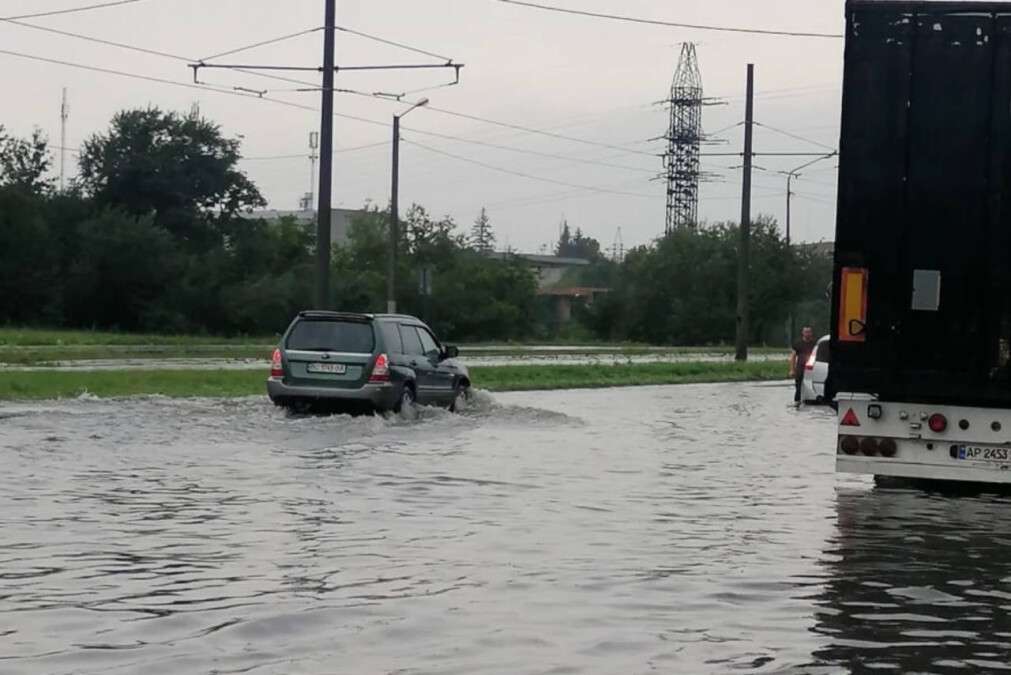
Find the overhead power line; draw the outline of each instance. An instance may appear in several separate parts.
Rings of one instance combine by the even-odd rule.
[[[0,17],[1,21],[22,27],[95,43],[141,53],[188,62],[192,60],[181,56],[165,52],[84,35],[72,32],[24,22],[16,18],[6,18]]]
[[[240,159],[245,161],[268,161],[275,160],[304,159],[308,156],[305,152],[300,154],[264,156],[245,156]],[[390,140],[351,147],[334,149],[333,154],[339,154],[353,152],[373,148],[390,145]]]
[[[787,137],[817,146],[835,152],[835,148],[829,145],[774,127],[755,121],[753,125],[769,130]]]
[[[118,0],[79,7],[56,10],[4,17],[0,17],[0,19],[9,20],[15,20],[45,17],[77,13],[143,2],[145,0]]]
[[[632,23],[711,31],[790,37],[822,38],[839,39],[844,38],[842,34],[815,32],[761,29],[707,25],[648,19],[623,15],[593,12],[584,10],[571,9],[521,0],[497,0],[503,3],[559,13]]]
[[[433,148],[413,141],[404,140],[404,142],[430,152],[482,167],[491,170],[528,179],[594,192],[653,199],[657,199],[656,195],[613,190],[601,187],[576,184],[545,177],[528,174],[504,168]]]
[[[472,120],[534,134],[614,150],[624,153],[644,156],[657,157],[656,153],[580,138],[537,129],[520,125],[458,112],[436,107],[430,105],[423,109],[462,118]]]
[[[249,99],[269,101],[273,103],[312,112],[317,112],[316,108],[280,99],[265,97],[210,85],[176,81],[167,79],[94,66],[7,50],[0,49],[0,54],[41,62],[69,67],[77,69],[114,75],[127,78],[216,93],[241,97]]]

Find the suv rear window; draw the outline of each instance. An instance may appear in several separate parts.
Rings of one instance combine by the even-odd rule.
[[[375,342],[372,323],[331,320],[304,320],[297,323],[290,333],[286,343],[287,349],[311,351],[328,351],[369,354],[374,350]]]

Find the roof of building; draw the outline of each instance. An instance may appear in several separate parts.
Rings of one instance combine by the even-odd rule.
[[[576,298],[591,297],[595,295],[610,292],[609,288],[589,287],[566,287],[562,288],[549,288],[538,291],[538,295],[544,296],[563,297]]]
[[[530,263],[542,266],[569,267],[586,266],[590,265],[590,261],[580,258],[558,257],[560,256],[506,252],[496,252],[489,255],[494,258],[507,259],[510,257],[516,257]]]

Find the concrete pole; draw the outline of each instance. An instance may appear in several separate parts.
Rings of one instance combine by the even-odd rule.
[[[321,131],[319,193],[317,219],[317,309],[328,309],[330,305],[330,269],[332,202],[334,98],[336,0],[324,0],[326,5],[324,44]]]
[[[399,238],[399,157],[400,135],[400,115],[394,115],[393,120],[392,179],[391,192],[390,217],[389,235],[390,233],[387,282],[387,312],[394,315],[397,311],[395,292],[395,279],[397,263]]]
[[[754,83],[754,64],[747,64],[747,83],[742,198],[742,213],[740,225],[740,239],[738,259],[736,360],[742,362],[748,360],[749,324],[749,259],[751,216],[751,204],[753,149]]]

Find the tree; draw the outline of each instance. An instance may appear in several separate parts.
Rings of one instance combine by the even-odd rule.
[[[596,260],[602,257],[600,243],[594,238],[584,235],[581,229],[577,227],[575,235],[572,235],[568,223],[564,220],[562,230],[556,250],[556,255],[560,257],[577,258],[588,260]]]
[[[258,189],[237,166],[240,156],[240,141],[224,138],[219,126],[200,117],[164,112],[157,108],[122,111],[115,116],[107,133],[94,135],[84,143],[80,161],[80,180],[86,192],[102,207],[118,207],[138,216],[152,214],[157,224],[181,241],[204,244],[221,234],[221,230],[238,212],[267,204]]]
[[[60,289],[57,272],[60,252],[58,243],[53,235],[45,217],[43,201],[14,186],[0,187],[0,290],[0,323],[34,323],[44,318],[51,319],[50,315],[56,307]]]
[[[45,177],[51,165],[51,158],[48,147],[48,141],[39,129],[34,130],[30,139],[22,139],[10,136],[5,133],[4,127],[0,124],[0,186],[13,186],[35,195],[47,193],[52,189],[53,181]]]
[[[124,211],[110,208],[81,224],[78,258],[72,267],[67,282],[66,311],[74,324],[133,330],[145,329],[168,333],[164,321],[159,320],[164,310],[159,301],[176,280],[179,263],[175,244],[170,235],[158,226],[151,216],[137,217]]]
[[[483,207],[471,230],[470,240],[470,244],[473,249],[481,253],[488,254],[493,252],[496,238],[489,221],[485,208]]]
[[[560,257],[569,257],[570,250],[572,245],[571,232],[567,220],[563,220],[563,222],[558,243],[555,250],[555,254]]]

